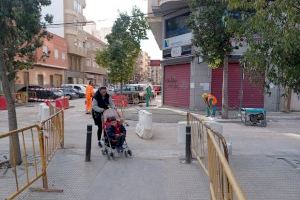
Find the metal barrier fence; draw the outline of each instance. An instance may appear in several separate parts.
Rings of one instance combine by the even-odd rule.
[[[61,110],[56,113],[40,124],[37,124],[3,134],[0,134],[0,153],[8,153],[9,142],[13,145],[16,145],[10,141],[11,136],[17,135],[19,136],[20,146],[22,157],[22,163],[20,164],[16,163],[16,152],[13,151],[18,147],[13,146],[11,154],[11,159],[10,163],[7,163],[6,168],[0,166],[0,199],[5,199],[10,200],[15,198],[34,183],[40,179],[42,179],[42,188],[32,188],[32,191],[49,192],[62,192],[62,190],[52,189],[48,188],[47,167],[56,150],[60,147],[63,148],[64,136],[64,117],[63,110]]]
[[[229,165],[229,159],[227,146],[226,141],[223,135],[214,130],[202,119],[192,114],[188,113],[187,118],[188,125],[191,126],[191,148],[193,156],[196,157],[201,166],[209,177],[210,185],[210,189],[211,199],[216,200],[231,200],[235,199],[242,200],[246,200],[246,198],[233,174],[233,173]]]

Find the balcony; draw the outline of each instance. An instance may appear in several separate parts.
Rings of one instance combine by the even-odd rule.
[[[97,67],[85,66],[84,71],[86,73],[99,74],[106,75],[107,73],[106,69],[105,69],[102,67]]]
[[[187,0],[150,0],[148,1],[149,11],[151,8],[152,13],[156,16],[161,16],[166,15],[171,12],[173,12],[180,9],[186,8],[188,7],[188,3]]]

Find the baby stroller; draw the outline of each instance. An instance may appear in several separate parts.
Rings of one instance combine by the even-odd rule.
[[[116,142],[111,139],[108,134],[108,130],[110,127],[112,122],[110,120],[111,118],[115,118],[118,122],[116,122],[122,124],[122,119],[119,113],[114,109],[107,109],[103,114],[103,125],[102,142],[101,140],[103,148],[101,150],[103,155],[106,155],[109,160],[112,158],[114,159],[116,154],[123,155],[126,157],[131,156],[132,156],[132,151],[130,150],[128,145],[126,141],[126,137],[125,136],[123,144],[121,147],[117,148],[116,147]]]

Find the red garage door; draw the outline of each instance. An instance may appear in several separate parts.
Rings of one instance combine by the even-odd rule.
[[[241,83],[242,78],[241,77],[241,69],[239,63],[231,63],[229,64],[228,87],[228,103],[230,109],[238,109],[240,105]],[[264,107],[264,89],[262,84],[261,86],[251,83],[248,75],[245,73],[243,84],[243,98],[242,107]],[[217,97],[218,101],[217,105],[220,109],[222,102],[222,90],[223,72],[223,68],[219,68],[212,71],[212,93]]]
[[[189,107],[190,95],[190,64],[182,64],[178,65],[173,65],[165,66],[164,69],[164,76],[163,93],[164,105],[176,107],[187,108]]]

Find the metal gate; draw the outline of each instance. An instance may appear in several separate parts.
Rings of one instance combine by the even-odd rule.
[[[163,104],[167,106],[179,107],[183,108],[187,108],[189,107],[190,97],[190,63],[185,64],[173,65],[164,66],[164,74],[163,95]]]
[[[234,63],[229,63],[228,76],[228,104],[230,109],[239,109],[241,105],[241,107],[264,107],[264,89],[263,84],[255,84],[250,81],[250,77],[247,73],[243,73],[242,69],[239,63]],[[216,96],[218,100],[217,107],[221,108],[222,100],[222,92],[223,72],[223,68],[220,68],[212,70],[212,79],[211,90],[212,94]]]

